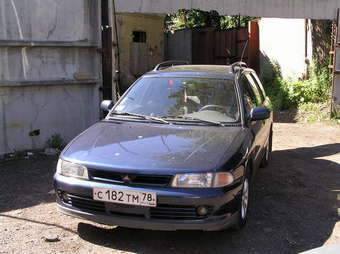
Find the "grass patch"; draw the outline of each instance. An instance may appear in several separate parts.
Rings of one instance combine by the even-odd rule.
[[[310,102],[306,103],[303,103],[299,104],[297,114],[297,120],[305,122],[317,122],[326,121],[330,120],[330,107],[329,103],[317,103]]]

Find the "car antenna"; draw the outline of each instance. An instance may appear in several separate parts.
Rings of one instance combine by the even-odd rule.
[[[245,51],[248,45],[249,39],[246,41],[246,43],[243,49],[240,62],[243,62],[243,58],[244,58]]]

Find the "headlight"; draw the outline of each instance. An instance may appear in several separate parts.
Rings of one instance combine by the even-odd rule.
[[[224,173],[197,173],[181,174],[177,174],[174,178],[172,183],[172,187],[185,188],[214,188],[226,186],[231,184],[234,180],[234,178],[232,174],[227,172],[222,172]]]
[[[80,178],[84,179],[88,179],[88,171],[86,167],[81,165],[66,161],[60,159],[58,160],[57,169],[57,173],[64,176]]]

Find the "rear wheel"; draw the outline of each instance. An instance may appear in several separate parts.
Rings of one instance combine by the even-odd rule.
[[[269,139],[267,145],[265,149],[265,154],[261,162],[260,167],[264,168],[264,167],[268,166],[270,157],[270,154],[272,150],[272,129],[270,132]]]

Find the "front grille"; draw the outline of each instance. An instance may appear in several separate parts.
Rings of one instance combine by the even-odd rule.
[[[93,200],[93,199],[67,194],[68,200],[63,199],[63,202],[67,204],[77,208],[80,209],[90,210],[98,212],[105,212],[105,203],[103,202]]]
[[[134,217],[145,218],[168,220],[197,220],[204,219],[211,215],[214,207],[208,206],[208,212],[205,216],[201,216],[197,214],[195,206],[179,206],[159,204],[155,207],[144,207],[139,209],[145,209],[145,212],[136,212],[135,209],[137,208],[124,205],[118,205],[115,209],[109,208],[106,212],[105,202],[96,201],[90,198],[77,196],[65,193],[63,193],[67,199],[63,198],[61,193],[60,196],[61,199],[64,204],[69,205],[82,210],[87,210],[97,212],[107,213],[114,216]],[[121,209],[118,207],[121,206]]]
[[[188,206],[183,206],[157,205],[159,206],[150,208],[150,217],[152,218],[169,220],[167,219],[174,220],[195,220],[207,218],[212,212],[213,208],[212,207],[208,207],[208,211],[207,215],[203,216],[198,215],[196,212],[196,207]]]
[[[110,183],[121,184],[136,185],[151,186],[160,187],[164,187],[168,186],[171,180],[172,176],[170,175],[164,175],[142,174],[133,174],[121,173],[108,171],[89,169],[90,179],[97,181]],[[129,180],[123,179],[125,178],[129,178]]]

